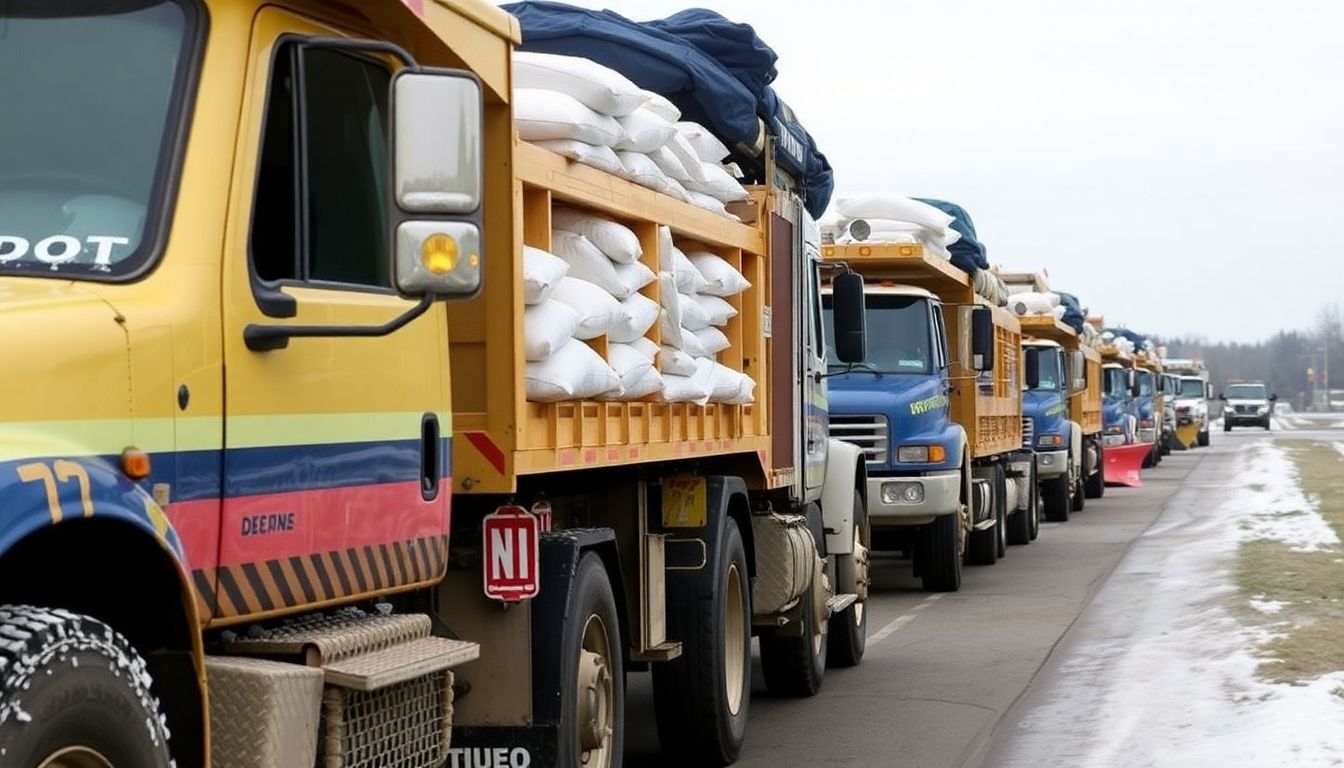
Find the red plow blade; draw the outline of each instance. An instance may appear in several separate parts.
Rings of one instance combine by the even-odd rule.
[[[1104,480],[1107,485],[1121,485],[1131,487],[1141,487],[1140,469],[1145,458],[1151,450],[1151,446],[1146,444],[1125,445],[1104,447],[1103,451],[1104,463]]]

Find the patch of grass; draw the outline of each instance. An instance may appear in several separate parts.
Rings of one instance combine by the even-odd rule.
[[[1299,682],[1344,668],[1344,560],[1337,551],[1296,552],[1282,542],[1260,538],[1242,543],[1234,576],[1244,606],[1249,599],[1285,602],[1283,609],[1272,617],[1277,635],[1259,649],[1268,660],[1259,666],[1258,674],[1269,681],[1290,683]],[[1279,440],[1277,444],[1295,462],[1302,491],[1337,534],[1344,540],[1344,457],[1329,444]],[[1305,514],[1301,509],[1277,514],[1280,518]],[[1249,616],[1254,613],[1248,606],[1244,612]]]

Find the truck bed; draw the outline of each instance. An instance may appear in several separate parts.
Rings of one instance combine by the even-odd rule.
[[[761,228],[741,224],[526,143],[514,143],[513,244],[509,249],[489,249],[483,292],[473,300],[449,305],[449,324],[454,412],[453,470],[456,493],[508,493],[516,490],[519,475],[741,453],[770,468],[769,406],[771,390],[763,322],[769,279],[765,238]],[[522,331],[524,304],[521,289],[523,244],[551,250],[551,208],[562,203],[624,223],[636,233],[644,250],[643,262],[657,273],[659,264],[658,224],[670,226],[678,242],[691,241],[733,263],[753,285],[745,292],[728,300],[739,312],[724,329],[732,345],[717,358],[728,367],[751,376],[756,381],[755,402],[749,405],[664,403],[649,399],[633,402],[591,401],[540,403],[526,401]],[[608,342],[605,336],[586,342],[605,357]],[[658,302],[657,281],[641,291]],[[656,323],[645,336],[660,342]]]
[[[1070,419],[1078,423],[1086,435],[1099,434],[1102,430],[1102,404],[1100,374],[1101,368],[1101,356],[1095,349],[1082,345],[1075,330],[1052,316],[1026,316],[1018,318],[1024,335],[1058,343],[1066,350],[1082,350],[1088,370],[1088,384],[1085,390],[1070,396]]]
[[[868,280],[889,281],[923,288],[938,296],[944,305],[950,351],[955,362],[952,367],[951,417],[966,430],[973,458],[983,458],[1007,453],[1020,449],[1022,444],[1022,414],[1021,391],[1022,378],[1021,347],[1022,329],[1017,317],[1005,308],[993,306],[974,293],[972,278],[947,260],[929,253],[919,244],[897,243],[856,243],[822,246],[824,260],[844,262]],[[993,371],[984,379],[962,362],[969,360],[969,349],[958,348],[963,337],[969,343],[969,312],[973,305],[990,307],[995,323],[997,360]]]

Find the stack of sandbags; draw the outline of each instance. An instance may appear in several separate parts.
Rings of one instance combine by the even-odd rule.
[[[973,280],[975,293],[988,300],[996,306],[1008,306],[1010,295],[1008,288],[999,275],[987,270],[980,270],[975,273]]]
[[[1057,319],[1062,319],[1067,308],[1062,306],[1059,294],[1052,292],[1020,292],[1009,296],[1008,305],[1013,312],[1019,316],[1051,316]]]
[[[528,247],[524,251],[524,323],[527,399],[542,402],[596,398],[638,400],[661,390],[662,381],[654,367],[655,346],[644,337],[659,317],[659,304],[638,292],[655,279],[654,273],[639,261],[643,251],[637,237],[626,226],[578,211],[558,207],[553,213],[552,253]],[[608,357],[605,361],[585,342],[603,336],[608,337]]]
[[[924,246],[925,250],[945,258],[951,258],[946,248],[960,239],[962,235],[951,228],[953,217],[933,206],[907,197],[888,193],[877,193],[837,198],[834,213],[828,212],[821,222],[824,236],[839,244],[862,242],[885,243],[916,243]]]
[[[729,151],[704,128],[694,123],[677,123],[682,114],[666,97],[641,89],[618,72],[586,58],[529,52],[514,52],[515,101],[513,114],[520,138],[580,162],[623,177],[641,185],[733,219],[724,204],[747,199],[747,193],[721,164]]]
[[[742,404],[753,402],[755,382],[749,377],[717,362],[714,357],[731,345],[722,329],[738,312],[727,299],[750,288],[750,284],[742,274],[724,259],[707,251],[692,249],[688,254],[675,243],[669,229],[660,227],[660,326],[663,345],[658,358],[659,368],[665,378],[662,399],[668,402],[720,402]]]

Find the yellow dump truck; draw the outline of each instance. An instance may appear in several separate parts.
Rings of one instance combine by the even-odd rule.
[[[1036,366],[1037,387],[1024,391],[1024,411],[1032,426],[1027,438],[1035,452],[1046,520],[1067,521],[1070,512],[1082,509],[1086,498],[1098,498],[1104,493],[1102,447],[1101,356],[1093,347],[1083,344],[1077,332],[1051,315],[1019,317],[1024,335],[1028,367]]]
[[[862,447],[868,460],[868,515],[876,549],[902,549],[913,554],[915,571],[928,590],[949,591],[960,588],[962,562],[993,564],[1005,551],[1008,539],[1025,544],[1037,534],[1035,479],[1031,451],[1023,448],[1021,329],[1014,314],[975,295],[971,276],[917,244],[854,243],[823,246],[823,259],[852,269],[864,277],[867,296],[868,358],[862,365],[845,365],[833,360],[831,387],[832,434]]]
[[[743,744],[751,692],[751,637],[758,634],[768,686],[787,695],[815,693],[827,663],[856,664],[863,654],[867,576],[866,473],[859,449],[827,437],[817,237],[782,172],[754,191],[739,223],[519,142],[514,129],[511,54],[521,35],[515,18],[480,0],[331,1],[163,0],[66,5],[20,1],[0,6],[0,101],[25,118],[8,130],[0,170],[0,353],[8,370],[0,389],[0,763],[7,765],[188,766],[608,766],[621,764],[626,673],[652,668],[658,727],[667,751],[689,765],[728,764]],[[529,402],[525,396],[523,245],[548,246],[559,203],[623,223],[637,233],[650,269],[660,265],[659,226],[730,263],[752,286],[736,296],[719,365],[750,380],[755,394],[729,402]],[[845,307],[844,318],[862,318],[862,286],[837,278]],[[857,361],[863,330],[841,322],[840,356]],[[605,337],[582,342],[606,353]]]

